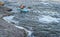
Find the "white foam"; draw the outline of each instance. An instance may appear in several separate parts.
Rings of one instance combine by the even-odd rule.
[[[48,23],[55,22],[59,22],[57,18],[54,18],[50,16],[44,16],[41,18],[39,18],[39,21],[43,23]]]
[[[14,23],[18,23],[18,21],[13,20],[14,16],[7,16],[2,18],[9,23],[14,22]]]
[[[32,32],[24,28],[25,27],[17,26],[16,25],[14,26],[20,29],[24,29],[28,34],[28,36],[26,37],[31,36]]]

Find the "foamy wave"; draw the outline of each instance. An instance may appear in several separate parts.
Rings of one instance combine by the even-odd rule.
[[[39,18],[39,21],[43,23],[48,23],[55,22],[59,22],[57,18],[54,18],[50,16],[44,16],[41,18]]]
[[[9,23],[14,22],[14,23],[18,23],[18,21],[13,20],[14,16],[7,16],[2,18]]]

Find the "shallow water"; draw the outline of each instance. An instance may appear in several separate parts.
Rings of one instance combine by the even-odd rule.
[[[19,21],[19,23],[14,23],[17,24],[18,26],[21,26],[27,29],[28,30],[33,32],[31,36],[32,37],[33,34],[35,37],[60,37],[60,3],[55,3],[55,2],[40,2],[38,1],[39,2],[36,1],[31,6],[34,9],[31,12],[28,12],[28,13],[23,13],[22,14],[18,12],[16,9],[16,7],[18,7],[20,5],[18,4],[17,6],[15,4],[14,5],[9,3],[9,4],[6,4],[6,6],[10,7],[10,8],[13,8],[13,12],[15,8],[15,11],[17,11],[17,14],[14,14],[15,17],[13,18],[13,20],[18,20]],[[31,3],[27,4],[27,2],[25,2],[25,5],[30,5]],[[15,7],[16,6],[16,7]],[[14,8],[13,7],[14,7]]]

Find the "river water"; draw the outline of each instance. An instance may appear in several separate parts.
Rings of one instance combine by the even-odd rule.
[[[30,3],[24,2],[23,4],[27,6],[31,6],[33,10],[31,12],[25,13],[19,13],[21,12],[17,11],[17,7],[21,4],[19,3],[13,2],[15,3],[9,3],[12,1],[8,2],[4,1],[6,2],[6,5],[4,6],[6,6],[13,9],[12,13],[13,12],[17,13],[12,16],[14,16],[13,20],[15,20],[15,22],[13,21],[17,26],[19,26],[23,27],[32,32],[33,33],[29,36],[27,37],[60,37],[60,3],[54,2],[44,2],[36,1],[31,3],[31,0]],[[32,3],[33,3],[33,4],[32,5]],[[11,20],[10,19],[10,21],[11,21]]]

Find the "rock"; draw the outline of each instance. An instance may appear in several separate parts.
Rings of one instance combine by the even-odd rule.
[[[1,2],[0,0],[0,6],[4,6],[4,2]]]
[[[26,31],[22,29],[17,28],[13,25],[12,25],[9,23],[8,23],[5,21],[1,19],[0,20],[0,26],[4,27],[6,29],[0,29],[0,36],[3,37],[26,37],[27,35]]]
[[[11,9],[6,9],[6,11],[10,12],[11,11],[13,10]]]
[[[9,12],[13,10],[7,7],[0,6],[0,12]]]

